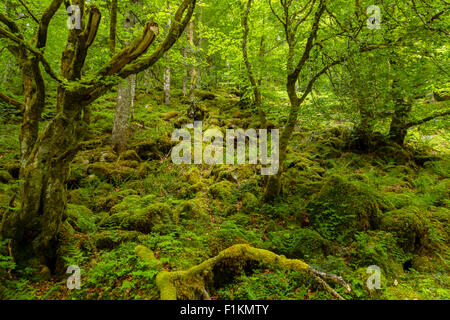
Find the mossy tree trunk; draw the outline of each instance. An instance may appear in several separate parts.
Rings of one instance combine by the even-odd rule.
[[[70,30],[67,45],[61,58],[61,77],[55,73],[41,52],[46,44],[48,26],[55,14],[62,4],[64,0],[53,0],[42,15],[37,32],[32,41],[24,40],[17,24],[0,12],[0,38],[7,38],[15,44],[9,47],[19,63],[25,88],[25,107],[21,135],[21,166],[20,179],[24,182],[20,183],[21,209],[4,213],[0,231],[0,237],[12,239],[14,249],[26,252],[27,258],[37,257],[41,263],[54,268],[57,258],[58,231],[66,208],[66,183],[69,171],[69,165],[75,154],[86,130],[90,104],[112,88],[115,84],[104,80],[113,78],[122,79],[151,67],[172,47],[184,30],[191,18],[196,4],[196,0],[184,0],[173,17],[176,22],[169,31],[166,37],[151,55],[141,57],[151,45],[158,34],[158,26],[150,21],[145,25],[142,35],[113,57],[91,78],[81,79],[81,73],[88,50],[96,36],[101,17],[100,12],[93,4],[85,11],[85,0],[73,0],[73,4],[79,5],[83,18],[82,28]],[[38,129],[39,121],[45,102],[45,85],[40,70],[40,65],[59,84],[57,98],[57,114],[39,135]]]
[[[296,32],[299,25],[293,26],[294,21],[289,14],[289,4],[286,3],[284,21],[286,38],[289,48],[287,60],[287,68],[288,72],[286,89],[290,102],[290,112],[286,123],[281,133],[279,151],[279,161],[280,169],[276,175],[269,176],[265,190],[264,197],[264,201],[271,201],[281,193],[281,174],[286,155],[288,145],[296,126],[301,106],[312,90],[314,84],[317,79],[328,70],[329,66],[321,70],[311,78],[301,97],[298,96],[296,90],[296,83],[302,70],[308,61],[316,39],[321,19],[325,10],[325,3],[321,0],[314,16],[314,20],[302,55],[296,66],[294,66],[294,58],[296,43]],[[316,5],[313,2],[312,6]]]

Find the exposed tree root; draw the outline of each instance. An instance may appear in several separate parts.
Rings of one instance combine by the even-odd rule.
[[[184,271],[175,271],[173,272],[163,271],[158,274],[156,280],[157,285],[160,291],[160,296],[161,300],[175,300],[178,298],[184,298],[192,300],[199,299],[210,299],[206,289],[226,278],[229,280],[234,276],[239,274],[247,267],[252,264],[263,263],[267,264],[270,268],[288,270],[300,272],[307,272],[317,280],[326,290],[339,299],[344,300],[324,279],[329,279],[344,286],[348,292],[352,289],[341,277],[317,271],[307,264],[299,260],[287,258],[266,250],[254,248],[246,244],[238,244],[220,252],[217,256],[207,260],[200,264]]]

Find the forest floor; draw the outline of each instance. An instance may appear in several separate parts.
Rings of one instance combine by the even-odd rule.
[[[174,128],[190,122],[187,117],[188,99],[175,92],[171,107],[163,106],[161,91],[149,94],[138,91],[127,151],[119,156],[112,151],[110,144],[115,106],[115,94],[111,93],[94,104],[89,135],[70,167],[68,208],[61,232],[60,255],[65,258],[56,275],[28,266],[15,265],[10,257],[0,255],[0,296],[11,299],[159,299],[156,275],[161,271],[185,270],[199,264],[235,244],[246,244],[305,262],[321,271],[342,276],[353,290],[349,293],[339,284],[329,284],[346,299],[450,299],[449,249],[450,223],[450,131],[427,124],[410,132],[406,149],[385,147],[366,154],[358,154],[347,148],[351,124],[340,119],[326,119],[320,115],[301,122],[290,145],[282,182],[283,194],[273,204],[260,204],[265,178],[260,175],[260,165],[174,165],[169,154],[173,144],[170,140]],[[206,289],[212,299],[335,299],[332,295],[307,274],[282,270],[261,262],[235,271],[220,270],[226,281],[215,282]],[[197,92],[204,112],[203,128],[256,128],[256,112],[241,104],[239,97],[220,89],[212,94]],[[0,124],[0,213],[17,208],[20,199],[11,199],[17,191],[19,122],[9,119]],[[276,127],[287,111],[286,103],[273,99],[267,116]],[[68,290],[66,269],[70,264],[81,267],[81,289]],[[381,272],[380,289],[368,290],[366,283],[368,278],[367,267],[377,265]],[[179,298],[192,298],[190,288],[177,293]],[[51,118],[51,107],[44,117]]]

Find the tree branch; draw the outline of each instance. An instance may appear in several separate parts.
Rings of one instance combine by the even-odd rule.
[[[0,100],[7,102],[7,103],[16,107],[20,109],[21,113],[23,113],[25,109],[25,105],[21,102],[5,94],[0,92]]]
[[[53,0],[50,5],[46,8],[39,22],[39,28],[37,34],[37,40],[36,47],[39,49],[44,48],[46,45],[48,31],[48,27],[51,20],[57,11],[60,7],[63,1],[64,0]]]
[[[39,25],[40,22],[39,21],[34,15],[30,9],[28,7],[23,1],[24,0],[18,0],[20,3],[25,9],[35,22]]]
[[[440,117],[446,116],[450,114],[450,110],[448,110],[443,112],[442,112],[425,118],[420,120],[414,121],[407,124],[406,123],[406,128],[409,128],[420,125],[437,118]]]
[[[5,29],[0,26],[0,36],[6,37],[7,38],[11,40],[21,47],[24,48],[34,55],[42,64],[44,68],[45,71],[55,80],[60,84],[64,84],[64,81],[59,77],[56,74],[52,69],[50,65],[46,59],[45,58],[42,52],[37,49],[36,49],[27,43],[22,39]]]

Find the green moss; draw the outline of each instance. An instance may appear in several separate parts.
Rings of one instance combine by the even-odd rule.
[[[409,252],[413,252],[418,250],[427,244],[427,232],[424,220],[427,219],[424,215],[420,214],[421,210],[416,207],[407,207],[385,213],[381,221],[381,229],[391,232],[395,234],[399,244],[403,249]]]
[[[175,300],[179,298],[194,300],[203,298],[205,288],[212,286],[228,274],[231,277],[241,274],[245,267],[252,263],[263,263],[270,268],[275,269],[290,270],[300,272],[304,272],[308,270],[309,266],[305,263],[299,260],[287,259],[283,256],[279,256],[272,252],[266,250],[254,248],[247,245],[235,245],[222,251],[216,256],[204,262],[185,271],[168,272],[164,271],[159,273],[156,279],[156,283],[160,291],[160,300]]]
[[[314,230],[307,228],[300,229],[284,230],[269,233],[268,237],[271,242],[269,248],[270,249],[277,253],[282,254],[290,258],[299,258],[306,259],[314,257],[325,256],[331,252],[331,243]]]
[[[120,192],[115,192],[101,199],[97,202],[97,207],[102,210],[109,211],[113,207],[118,204],[125,198],[132,195],[137,195],[136,191],[132,189],[127,189],[123,190],[118,191]]]
[[[96,218],[92,211],[88,208],[84,206],[80,205],[68,204],[67,209],[67,214],[68,218],[67,220],[75,230],[84,233],[90,233],[96,231]]]
[[[246,192],[242,198],[242,204],[241,211],[244,213],[250,214],[258,211],[260,205],[260,201],[258,199],[253,193],[247,192]]]
[[[103,231],[97,232],[92,235],[91,238],[97,249],[112,249],[118,247],[121,243],[132,242],[137,241],[141,233],[136,231],[114,230],[105,230]]]
[[[115,212],[102,223],[102,228],[114,229],[116,228],[126,230],[136,230],[145,233],[149,233],[156,224],[169,223],[173,220],[171,208],[166,203],[153,203],[145,207],[137,208],[130,208],[126,211],[116,211],[120,208],[126,208],[123,206],[119,205],[112,208],[112,212]],[[133,197],[135,200],[140,202],[140,198],[136,196],[128,196],[127,199],[129,205],[131,201],[130,198]]]
[[[109,163],[100,162],[89,165],[88,170],[88,174],[93,174],[100,178],[100,179],[105,180],[111,183],[115,183],[117,184],[131,178],[136,174],[136,170],[134,168],[118,164],[119,163]],[[129,165],[131,163],[125,163]]]
[[[0,183],[4,183],[6,184],[13,180],[12,176],[11,175],[8,171],[4,170],[0,170]]]
[[[362,231],[377,227],[381,215],[380,206],[377,196],[364,185],[346,180],[345,178],[337,175],[332,175],[324,184],[319,193],[314,196],[307,204],[307,211],[311,226],[326,238],[346,242],[350,241],[356,231]]]
[[[232,198],[232,191],[235,187],[235,185],[229,181],[224,180],[226,181],[221,181],[210,186],[209,191],[209,192],[214,199],[218,199],[224,201],[230,201]]]

